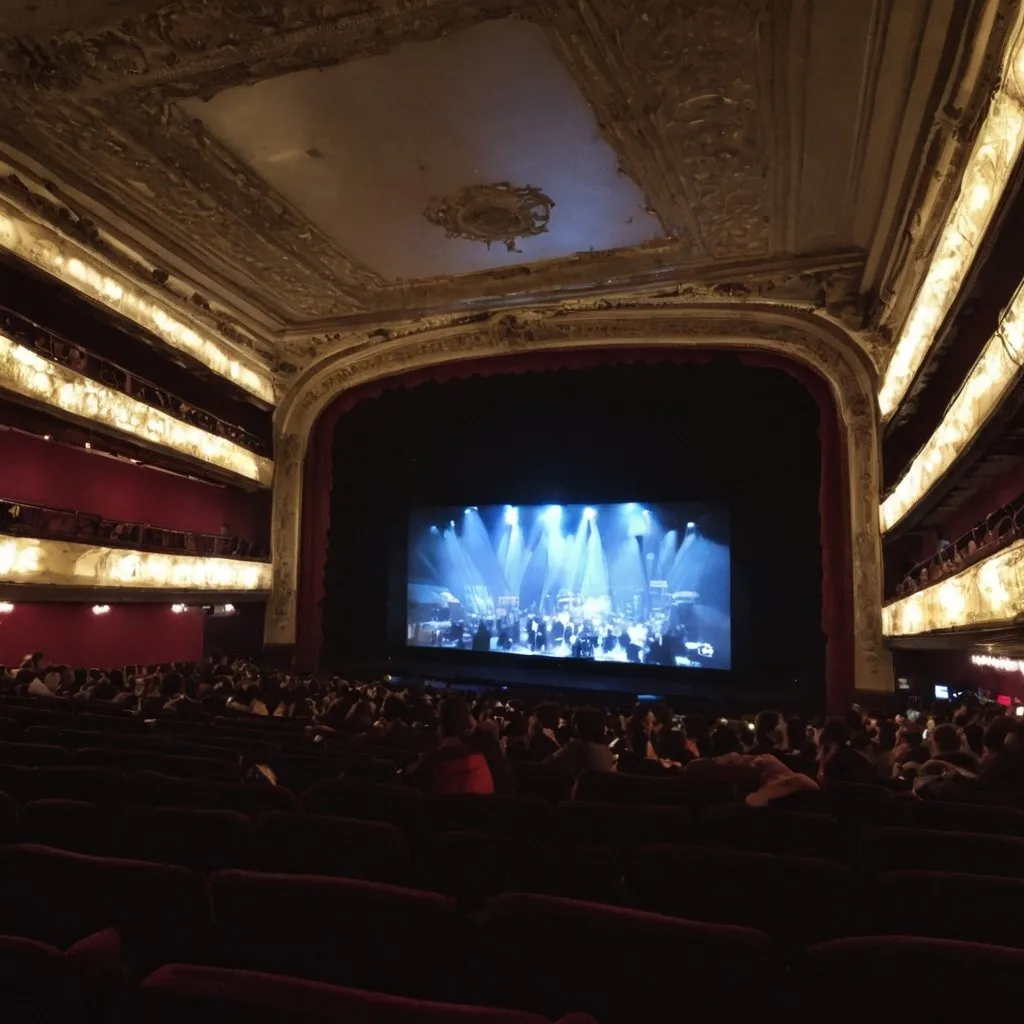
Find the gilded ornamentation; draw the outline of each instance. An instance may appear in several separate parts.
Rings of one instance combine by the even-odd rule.
[[[882,610],[884,631],[887,636],[912,636],[931,632],[1014,623],[1024,603],[1024,541],[1018,541],[957,574],[944,579],[885,606]]]
[[[595,344],[693,346],[729,349],[762,349],[778,352],[819,372],[831,385],[844,427],[849,464],[851,546],[854,553],[853,595],[857,686],[867,689],[890,690],[891,671],[881,632],[881,548],[877,520],[879,477],[877,429],[871,369],[841,328],[809,312],[753,303],[746,307],[690,304],[665,307],[606,308],[587,311],[525,310],[493,316],[487,321],[410,334],[357,351],[346,349],[321,359],[298,378],[277,413],[278,449],[288,438],[305,447],[317,417],[338,394],[359,384],[430,365],[497,354],[514,349],[545,351],[567,348],[592,348]],[[268,610],[265,638],[269,644],[292,644],[295,640],[302,491],[302,471],[286,475],[280,463],[274,494],[273,542],[275,563],[279,571]]]
[[[70,587],[145,589],[180,591],[268,591],[271,585],[272,569],[270,563],[232,559],[144,552],[28,537],[7,537],[0,535],[0,583]]]
[[[0,388],[40,403],[56,410],[193,459],[266,487],[270,487],[274,471],[274,462],[223,437],[186,423],[60,364],[48,360],[0,333]]]
[[[447,238],[461,238],[485,243],[488,249],[493,242],[501,242],[509,252],[518,252],[515,240],[545,233],[555,202],[536,186],[514,186],[507,182],[467,186],[451,196],[434,198],[423,213],[429,222],[443,229]]]

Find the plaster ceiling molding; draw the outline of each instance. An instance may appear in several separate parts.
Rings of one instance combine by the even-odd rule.
[[[963,171],[956,196],[942,226],[935,249],[928,260],[915,297],[897,335],[893,351],[879,391],[879,405],[884,420],[890,419],[899,407],[931,349],[982,248],[987,233],[1024,150],[1024,97],[1019,78],[1024,55],[1024,12],[1022,8],[1002,60],[998,82]]]
[[[983,427],[1020,380],[1024,366],[1024,280],[1005,311],[995,332],[989,339],[949,405],[940,423],[913,459],[898,482],[879,505],[880,528],[884,534],[897,526],[932,490],[966,450]]]
[[[264,487],[272,486],[273,462],[219,435],[198,428],[62,365],[43,358],[0,332],[0,389],[95,426],[108,429],[153,447],[169,451]]]
[[[431,200],[423,214],[429,222],[443,229],[447,238],[462,238],[485,243],[488,250],[493,242],[501,243],[509,253],[522,252],[516,245],[517,239],[535,236],[547,231],[554,203],[542,190],[532,185],[514,186],[507,182],[469,186],[452,195]]]
[[[235,559],[143,552],[54,540],[0,536],[0,583],[70,587],[165,590],[170,591],[261,592],[270,590],[273,567],[268,563]]]
[[[982,627],[1014,622],[1024,604],[1024,540],[1019,540],[1003,550],[995,553],[959,573],[888,604],[882,610],[884,633],[890,637],[912,636],[935,632]]]

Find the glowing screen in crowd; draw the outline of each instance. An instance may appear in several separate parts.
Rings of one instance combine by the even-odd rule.
[[[721,506],[703,503],[631,503],[584,505],[504,505],[416,508],[410,518],[406,620],[408,646],[694,668],[731,668],[730,561],[727,511]]]

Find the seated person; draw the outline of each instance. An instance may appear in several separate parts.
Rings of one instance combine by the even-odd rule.
[[[558,705],[552,702],[546,702],[537,706],[528,720],[526,744],[529,754],[538,760],[542,760],[558,751],[560,747],[556,735],[560,722],[560,710]]]
[[[425,790],[437,793],[463,793],[492,794],[500,789],[507,790],[507,769],[497,738],[491,730],[477,729],[469,705],[461,695],[452,695],[442,700],[439,707],[439,730],[441,742],[435,749],[423,753],[405,773],[410,780]]]
[[[549,756],[544,763],[563,768],[575,779],[585,771],[606,772],[615,770],[615,756],[607,745],[604,711],[594,708],[579,708],[573,713],[572,720],[573,737],[566,745]]]

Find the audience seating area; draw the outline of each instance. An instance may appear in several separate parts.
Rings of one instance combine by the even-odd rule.
[[[415,755],[331,739],[315,742],[301,722],[244,716],[208,721],[144,720],[112,707],[20,697],[0,700],[0,973],[13,1019],[225,1020],[443,1021],[503,1024],[535,1022],[735,1021],[770,1005],[852,1021],[905,998],[917,1013],[950,1012],[964,995],[942,982],[948,972],[974,990],[994,991],[1024,971],[1024,812],[1009,808],[924,802],[879,786],[834,783],[781,809],[747,807],[742,786],[686,773],[660,778],[614,774],[584,774],[570,799],[571,781],[539,763],[519,773],[516,795],[428,795],[401,783],[398,773]],[[253,757],[277,773],[279,786],[245,781]]]

